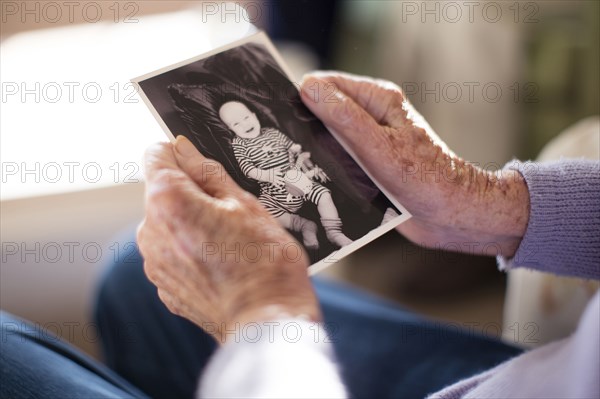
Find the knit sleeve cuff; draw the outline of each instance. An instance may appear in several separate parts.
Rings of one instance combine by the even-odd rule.
[[[498,256],[498,265],[501,270],[507,270],[516,267],[526,267],[561,275],[574,276],[597,280],[600,275],[600,188],[600,163],[596,161],[562,159],[556,162],[542,163],[511,161],[504,168],[516,170],[524,177],[530,194],[530,211],[527,229],[514,257],[509,260]]]

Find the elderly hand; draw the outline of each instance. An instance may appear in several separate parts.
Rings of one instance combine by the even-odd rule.
[[[306,106],[331,129],[336,133],[373,177],[413,215],[412,219],[400,225],[397,229],[415,243],[430,247],[449,247],[473,253],[510,256],[514,254],[526,229],[529,211],[529,193],[521,176],[517,171],[508,170],[496,173],[489,173],[461,159],[451,152],[409,102],[399,87],[389,82],[335,72],[318,72],[305,77],[301,86],[301,95]]]
[[[146,176],[146,216],[138,231],[138,240],[147,276],[158,287],[158,295],[171,311],[190,320],[210,333],[220,342],[229,337],[225,332],[240,328],[243,323],[269,320],[277,318],[302,316],[317,321],[322,317],[307,273],[308,259],[302,247],[264,209],[253,196],[240,188],[217,162],[204,158],[186,138],[179,136],[175,145],[160,144],[150,148],[145,156]]]

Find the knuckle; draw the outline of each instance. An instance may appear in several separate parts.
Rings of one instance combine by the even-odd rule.
[[[158,289],[157,291],[159,298],[165,305],[171,313],[173,313],[177,315],[181,315],[181,310],[178,304],[177,303],[169,293],[162,289]]]
[[[159,273],[156,267],[153,263],[148,261],[144,261],[143,268],[144,268],[144,272],[150,281],[156,285],[160,282],[159,275]]]
[[[383,79],[377,79],[376,82],[378,86],[387,91],[390,91],[398,93],[402,93],[402,89],[396,84],[393,82]]]
[[[141,223],[137,226],[136,233],[136,242],[137,240],[139,246],[144,245],[147,237],[148,223],[146,218],[144,218]]]
[[[350,102],[346,96],[338,101],[332,109],[332,113],[331,115],[334,120],[341,124],[346,124],[350,122],[353,118],[353,110]]]
[[[402,88],[393,82],[381,79],[376,80],[377,84],[373,89],[375,91],[379,91],[379,93],[374,93],[374,95],[382,97],[392,104],[402,104],[407,99],[404,92]]]
[[[175,217],[181,213],[185,203],[184,199],[185,195],[182,184],[182,178],[171,173],[161,173],[154,182],[152,182],[147,191],[147,210],[151,212],[157,211],[166,213],[173,217]]]
[[[162,142],[153,144],[146,149],[144,153],[144,158],[147,163],[151,163],[161,159],[163,155],[169,151],[172,151],[172,145],[169,143]]]
[[[182,178],[182,174],[172,169],[160,169],[152,173],[153,174],[149,176],[148,185],[151,188],[150,193],[157,191],[161,191],[168,188],[176,186],[180,183]]]

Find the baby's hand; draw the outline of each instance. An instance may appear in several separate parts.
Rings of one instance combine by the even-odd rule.
[[[306,173],[307,176],[312,179],[316,179],[323,183],[330,181],[329,177],[327,175],[320,167],[316,166],[313,169],[307,172]]]
[[[310,152],[303,152],[299,154],[298,155],[296,159],[296,166],[300,167],[303,169],[308,169],[312,168],[313,164],[310,160],[310,156],[311,156]]]
[[[297,154],[301,152],[302,148],[300,144],[294,144],[290,147],[289,151],[292,153]]]

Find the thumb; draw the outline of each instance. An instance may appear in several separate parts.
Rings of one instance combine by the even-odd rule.
[[[204,191],[213,197],[222,198],[226,196],[239,188],[225,169],[223,165],[216,161],[203,156],[192,143],[189,139],[182,135],[178,135],[174,147],[174,153],[178,164],[183,171]]]
[[[304,103],[324,124],[331,128],[350,144],[354,146],[359,146],[365,144],[370,140],[371,133],[380,128],[380,126],[369,113],[341,90],[333,83],[325,81],[314,76],[309,76],[301,83],[301,96]]]

